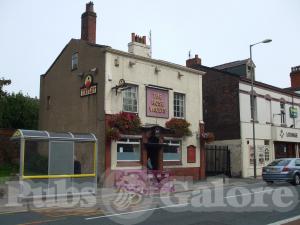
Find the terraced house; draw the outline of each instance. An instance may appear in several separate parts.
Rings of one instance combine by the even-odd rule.
[[[228,63],[210,68],[202,65],[200,60],[197,55],[196,57],[187,61],[187,66],[191,68],[198,69],[202,71],[206,71],[203,81],[204,119],[207,129],[215,134],[215,141],[210,145],[223,146],[228,146],[230,153],[230,157],[231,175],[236,176],[249,177],[254,175],[254,159],[252,122],[255,121],[255,139],[256,145],[257,175],[261,175],[263,167],[275,159],[293,157],[299,157],[300,135],[300,122],[299,118],[300,102],[300,96],[297,92],[300,87],[300,71],[299,67],[293,67],[290,75],[291,79],[291,88],[283,89],[262,82],[254,81],[254,114],[251,113],[251,70],[254,71],[255,67],[254,63],[249,59]]]

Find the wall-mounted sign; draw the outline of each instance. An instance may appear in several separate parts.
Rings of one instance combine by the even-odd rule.
[[[290,106],[292,107],[289,107],[290,118],[297,118],[298,116],[298,112],[296,107]]]
[[[265,157],[266,149],[270,147],[269,146],[263,145],[257,145],[256,148],[256,159],[257,165],[264,165],[265,163]],[[254,163],[254,149],[252,145],[249,145],[249,155],[250,165],[253,165]]]
[[[272,137],[274,141],[279,141],[284,142],[282,141],[289,142],[299,142],[300,132],[300,130],[299,129],[289,128],[276,127],[272,127]]]
[[[80,89],[80,95],[81,97],[90,95],[98,93],[97,92],[97,84],[93,83],[93,76],[89,74],[85,77],[83,86]]]
[[[165,118],[169,118],[169,94],[168,90],[164,90],[153,88],[147,87],[146,92],[147,103],[146,116],[153,117]]]

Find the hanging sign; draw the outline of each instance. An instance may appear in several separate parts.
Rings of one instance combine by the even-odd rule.
[[[297,118],[298,116],[297,108],[292,106],[290,107],[289,108],[290,118]]]
[[[89,74],[85,77],[83,86],[80,89],[80,95],[81,97],[95,94],[97,93],[97,84],[93,83],[93,76]]]

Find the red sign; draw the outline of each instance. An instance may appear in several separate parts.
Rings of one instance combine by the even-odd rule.
[[[154,88],[149,88],[148,86],[146,90],[147,94],[147,106],[146,115],[150,117],[169,118],[169,94],[167,90],[163,90]]]
[[[81,87],[80,91],[80,95],[81,97],[90,95],[98,93],[97,92],[97,84],[93,84],[93,79],[92,75],[87,75],[85,78],[85,79],[83,87]]]

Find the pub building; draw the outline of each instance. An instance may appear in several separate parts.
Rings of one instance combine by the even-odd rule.
[[[202,81],[203,71],[196,70],[180,65],[151,58],[151,46],[147,44],[146,36],[139,36],[134,33],[131,34],[131,41],[128,45],[128,52],[120,51],[104,45],[96,44],[96,14],[93,8],[93,3],[89,2],[81,18],[81,39],[71,39],[58,56],[45,74],[41,75],[40,86],[40,108],[39,129],[52,131],[91,132],[97,136],[99,144],[98,149],[98,173],[107,175],[119,170],[137,170],[146,168],[150,160],[152,170],[167,171],[176,176],[187,176],[197,180],[205,177],[205,168],[204,139],[204,130],[202,100]],[[85,156],[81,156],[78,160],[85,160]]]

